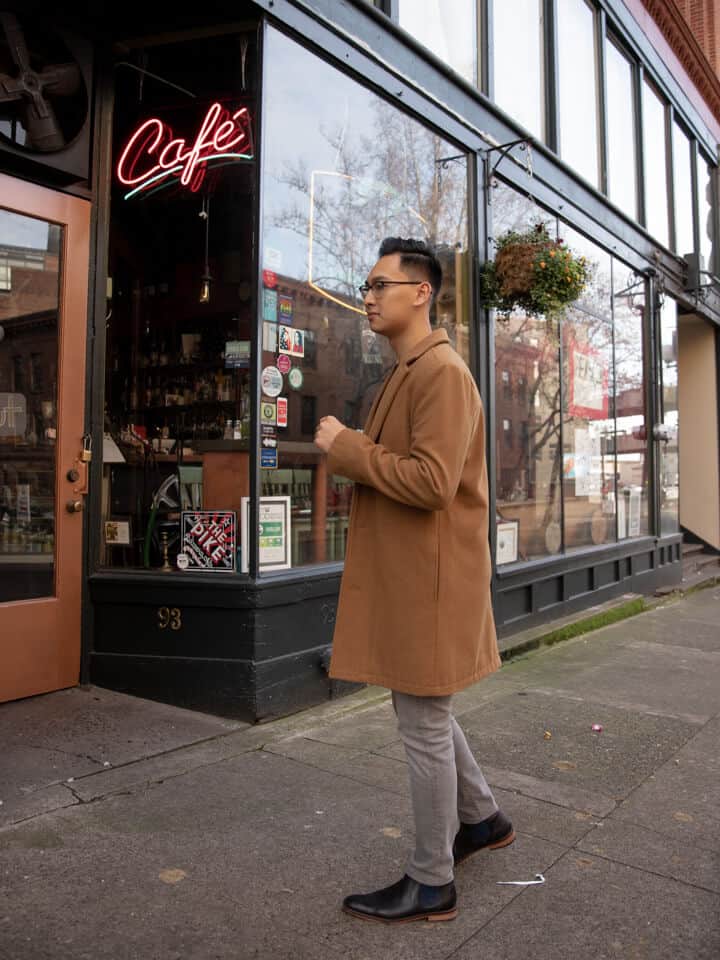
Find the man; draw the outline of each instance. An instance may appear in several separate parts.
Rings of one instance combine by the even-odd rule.
[[[479,850],[504,846],[515,840],[512,825],[500,810],[451,712],[451,695],[500,667],[490,596],[491,564],[488,543],[488,506],[483,413],[479,394],[468,368],[450,345],[445,329],[431,330],[430,308],[443,280],[440,263],[431,249],[421,241],[387,237],[361,291],[371,330],[388,338],[398,361],[377,395],[363,433],[345,428],[335,417],[324,417],[316,428],[315,443],[328,454],[328,471],[355,481],[345,562],[330,667],[330,676],[389,687],[408,761],[416,834],[415,848],[401,881],[372,893],[347,896],[342,909],[357,917],[387,922],[454,919],[457,914],[453,867]]]

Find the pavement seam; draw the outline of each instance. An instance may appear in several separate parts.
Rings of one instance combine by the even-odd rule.
[[[691,888],[708,892],[720,899],[720,893],[716,890],[711,889],[700,884],[691,882],[665,873],[660,873],[654,870],[641,867],[613,857],[582,849],[577,847],[578,839],[571,849],[578,853],[611,863],[617,864],[625,867],[657,878],[679,883]]]
[[[487,927],[496,920],[521,897],[525,894],[531,893],[534,888],[528,887],[518,889],[517,893],[509,899],[507,903],[496,913],[482,924],[468,937],[448,954],[442,960],[449,960],[454,956]],[[550,863],[543,871],[543,876],[547,876],[552,869],[573,847],[567,847],[554,859]],[[557,844],[559,847],[563,844]]]

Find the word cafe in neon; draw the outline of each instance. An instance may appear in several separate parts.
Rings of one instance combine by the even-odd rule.
[[[326,415],[360,431],[395,358],[388,341],[371,330],[361,292],[385,236],[415,237],[433,245],[443,270],[430,313],[478,382],[486,422],[493,613],[501,640],[607,604],[675,589],[683,580],[683,552],[720,553],[720,255],[718,251],[720,99],[709,39],[691,43],[693,11],[668,0],[565,0],[561,3],[417,0],[241,0],[135,19],[121,6],[77,5],[32,13],[26,3],[7,3],[0,18],[0,638],[0,703],[86,683],[254,723],[356,691],[327,675],[354,490],[314,444],[315,425]],[[561,262],[585,278],[571,300],[551,285]],[[441,558],[427,588],[441,591],[453,558]],[[419,559],[401,541],[402,568],[424,575]],[[502,263],[524,264],[505,285]]]

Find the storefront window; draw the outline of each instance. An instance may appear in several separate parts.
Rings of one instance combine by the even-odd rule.
[[[700,238],[701,269],[713,274],[717,272],[716,261],[714,250],[715,235],[713,215],[713,177],[716,169],[706,161],[698,149],[697,158],[698,207],[698,215]],[[707,282],[707,276],[703,282]]]
[[[531,317],[520,311],[495,321],[495,439],[497,565],[530,560],[648,533],[648,470],[645,401],[643,326],[645,307],[645,281],[590,240],[555,219],[531,201],[502,184],[493,193],[493,234],[512,229],[522,231],[541,221],[589,264],[591,279],[581,297],[555,318]]]
[[[632,64],[611,39],[607,39],[605,47],[607,87],[608,176],[609,196],[612,202],[634,219],[637,215],[636,157],[634,96],[634,76]]]
[[[616,540],[615,520],[616,484],[614,411],[611,399],[614,378],[613,359],[611,256],[577,232],[563,226],[561,235],[575,252],[585,256],[591,271],[591,280],[581,298],[568,308],[562,319],[563,343],[563,468],[564,540],[566,551]]]
[[[496,441],[495,451],[496,487],[497,563],[502,564],[533,559],[558,553],[562,546],[561,510],[562,460],[560,398],[560,357],[558,324],[517,311],[507,320],[495,320],[495,362],[496,382],[495,405]],[[500,185],[493,192],[493,233],[497,236],[510,229],[523,230],[538,222],[544,222],[553,233],[556,229],[554,217],[508,187]]]
[[[599,182],[598,139],[598,102],[595,35],[595,11],[585,0],[557,0],[559,92],[560,157],[595,187]]]
[[[432,323],[445,327],[458,351],[467,361],[470,273],[467,246],[467,163],[459,149],[275,30],[267,30],[266,53],[262,249],[262,436],[270,443],[261,460],[263,498],[278,497],[290,507],[290,553],[292,566],[343,560],[347,533],[351,485],[341,477],[327,476],[326,459],[314,445],[308,427],[324,415],[334,415],[352,429],[362,429],[377,388],[394,361],[389,345],[369,329],[358,289],[375,261],[379,244],[388,234],[426,239],[434,245],[443,264],[444,282],[433,309]],[[264,569],[264,545],[261,531],[260,564]]]
[[[504,111],[539,139],[544,139],[544,87],[543,0],[516,0],[512,4],[493,0],[493,32],[494,100]]]
[[[664,103],[646,80],[643,85],[643,124],[646,227],[650,234],[663,245],[669,246],[667,163],[666,134],[666,113]]]
[[[645,281],[619,261],[613,259],[613,307],[615,362],[615,388],[617,487],[617,516],[618,540],[645,535],[649,532],[648,492],[649,488],[648,432],[645,405],[643,327],[646,308],[645,299]]]
[[[444,62],[469,82],[475,84],[477,80],[477,0],[399,0],[399,24]]]
[[[666,297],[663,304],[661,315],[662,400],[662,418],[668,439],[659,443],[660,471],[660,534],[670,534],[679,532],[679,465],[678,432],[679,421],[678,410],[678,339],[677,304],[673,299]]]
[[[110,225],[102,504],[103,520],[101,561],[108,566],[160,570],[206,570],[222,573],[239,569],[241,499],[249,493],[250,342],[255,313],[254,211],[256,202],[256,36],[254,31],[147,49],[144,62],[148,75],[117,66],[113,152],[115,157]]]
[[[692,180],[692,158],[690,141],[677,123],[673,121],[673,160],[674,182],[675,238],[675,251],[682,256],[694,252],[693,221]]]
[[[58,225],[0,208],[0,603],[54,595],[55,584],[57,395],[60,290],[63,228]]]

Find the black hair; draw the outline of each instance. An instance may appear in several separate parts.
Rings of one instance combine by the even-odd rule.
[[[414,239],[397,237],[386,237],[382,242],[379,249],[379,258],[398,253],[402,269],[415,268],[422,273],[431,285],[434,299],[439,292],[442,282],[442,268],[439,260],[433,248],[424,241]]]

